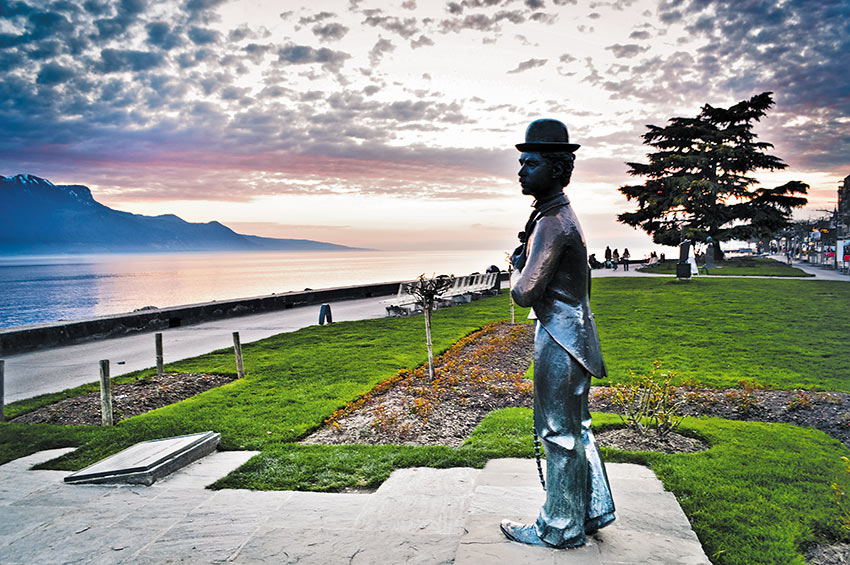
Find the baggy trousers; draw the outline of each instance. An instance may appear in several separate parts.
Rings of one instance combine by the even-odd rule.
[[[546,499],[535,525],[539,537],[548,544],[560,547],[583,540],[586,522],[615,511],[606,472],[590,427],[591,421],[588,405],[590,374],[564,349],[560,346],[538,321],[536,328],[534,347],[534,426],[544,448],[546,459]]]

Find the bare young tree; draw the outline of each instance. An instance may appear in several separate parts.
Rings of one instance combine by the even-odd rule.
[[[429,377],[433,380],[435,376],[434,369],[433,353],[431,333],[431,315],[437,298],[443,294],[451,287],[455,280],[453,275],[441,275],[429,278],[423,274],[418,277],[418,281],[408,287],[406,291],[417,299],[417,303],[421,305],[425,316],[426,328],[426,340],[427,344]]]
[[[508,295],[510,303],[511,324],[515,324],[515,307],[513,298],[509,285]],[[509,277],[509,282],[510,280],[514,269],[511,259],[511,254],[506,252],[505,254],[507,259],[508,266],[507,270]]]

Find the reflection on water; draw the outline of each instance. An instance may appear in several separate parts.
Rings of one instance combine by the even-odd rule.
[[[504,251],[473,251],[403,252],[362,251],[344,252],[245,252],[24,257],[0,257],[0,327],[9,327],[127,312],[146,306],[162,307],[271,294],[298,290],[412,279],[421,274],[468,274],[475,271],[482,272],[490,265],[505,266]]]

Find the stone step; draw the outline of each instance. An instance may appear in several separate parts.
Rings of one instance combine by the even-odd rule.
[[[219,433],[210,431],[195,434],[147,441],[139,443],[63,478],[66,483],[81,484],[142,484],[150,486],[158,479],[164,477],[185,466],[215,451],[221,437]]]

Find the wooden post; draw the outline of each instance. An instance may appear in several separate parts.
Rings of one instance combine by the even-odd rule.
[[[234,349],[236,360],[238,378],[245,378],[242,353],[239,335],[239,332],[233,332],[233,337]]]
[[[162,333],[156,333],[155,336],[156,362],[156,366],[157,374],[162,374],[164,371],[164,361],[163,350]]]
[[[114,422],[113,417],[111,389],[109,360],[100,360],[100,392],[102,423],[103,426],[112,426]]]
[[[0,422],[6,421],[5,420],[4,404],[5,400],[4,377],[5,376],[4,369],[5,361],[0,359]]]

